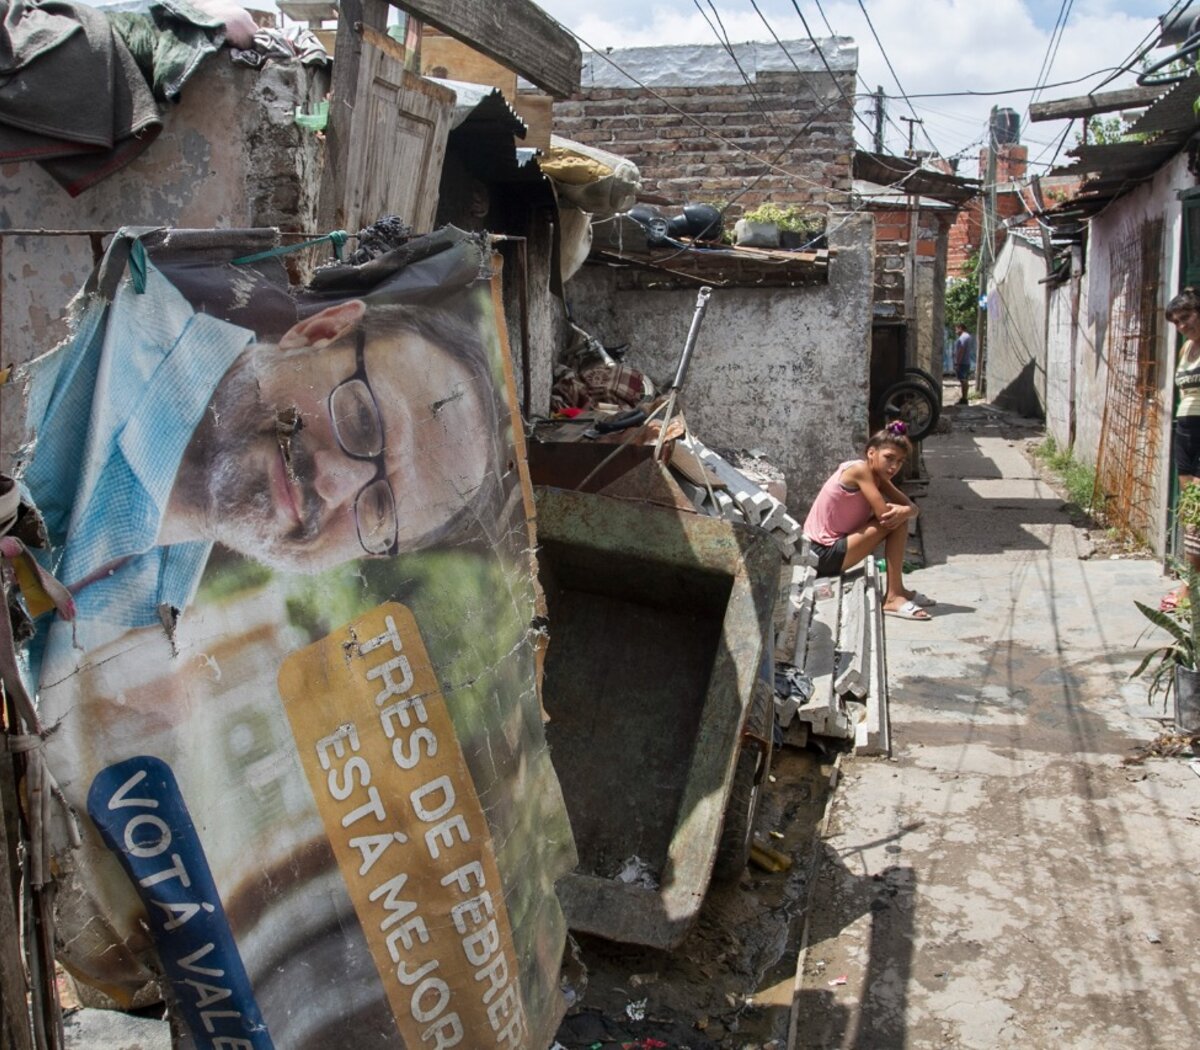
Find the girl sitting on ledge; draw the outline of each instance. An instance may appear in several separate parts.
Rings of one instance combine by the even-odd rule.
[[[937,603],[904,585],[902,574],[908,530],[907,523],[919,514],[916,505],[891,482],[913,450],[903,421],[894,421],[869,438],[864,458],[842,462],[822,487],[807,516],[803,531],[818,559],[817,576],[836,576],[862,561],[884,543],[888,586],[882,607],[885,614],[912,620],[930,620],[927,608]]]

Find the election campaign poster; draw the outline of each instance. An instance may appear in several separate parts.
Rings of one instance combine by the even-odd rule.
[[[531,504],[494,259],[486,240],[448,228],[353,265],[333,263],[296,287],[264,231],[121,231],[75,304],[72,338],[23,369],[29,432],[20,480],[45,521],[48,544],[37,556],[75,596],[73,620],[37,606],[24,666],[49,734],[44,755],[68,805],[53,812],[59,959],[74,977],[123,1005],[165,1000],[177,1047],[253,1050],[366,1046],[473,1050],[548,1046],[565,1006],[558,976],[567,933],[553,885],[576,861],[570,827],[543,735],[535,659],[541,632],[532,554]]]

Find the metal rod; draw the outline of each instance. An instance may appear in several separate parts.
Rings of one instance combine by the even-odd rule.
[[[691,358],[697,341],[698,333],[713,289],[707,285],[700,288],[698,292],[696,306],[682,354],[674,377],[671,384],[672,394],[682,387]]]
[[[575,491],[579,491],[620,453],[631,445],[632,438],[637,434],[661,412],[663,408],[674,403],[672,398],[653,409],[644,421],[636,427],[630,427],[616,448],[607,456],[575,486]],[[666,421],[664,421],[660,435],[659,447],[661,445],[661,434],[665,433]],[[654,455],[657,457],[657,447]]]

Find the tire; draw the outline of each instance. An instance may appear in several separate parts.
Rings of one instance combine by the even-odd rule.
[[[928,371],[916,366],[907,366],[904,372],[905,380],[921,381],[927,384],[934,394],[940,406],[942,399],[942,386]]]
[[[911,440],[920,440],[934,429],[940,414],[940,403],[925,383],[911,380],[905,380],[895,384],[885,391],[880,401],[880,412],[885,418],[885,424],[896,419],[904,420],[908,428],[907,435]]]
[[[741,744],[720,838],[717,847],[712,876],[713,882],[726,883],[736,881],[745,869],[749,858],[755,820],[763,788],[767,781],[773,750],[774,726],[774,692],[771,684],[759,677],[755,682],[745,731],[766,742],[764,748],[754,739],[744,738]]]

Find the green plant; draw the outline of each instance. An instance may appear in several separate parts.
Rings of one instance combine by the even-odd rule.
[[[772,202],[766,202],[749,212],[743,214],[743,219],[752,223],[775,224],[782,231],[794,232],[806,235],[818,234],[824,230],[824,219],[819,215],[806,211],[803,207],[796,205],[779,205]]]
[[[963,268],[963,277],[948,280],[946,285],[944,318],[947,325],[963,324],[969,331],[974,331],[978,315],[979,283],[978,275],[979,255],[977,251],[970,255]]]
[[[1167,632],[1170,637],[1169,641],[1146,652],[1138,666],[1131,674],[1131,678],[1140,677],[1150,669],[1148,695],[1152,701],[1160,692],[1165,703],[1174,685],[1176,667],[1183,667],[1192,671],[1197,669],[1197,654],[1200,650],[1200,603],[1189,602],[1174,615],[1135,601],[1135,605],[1151,624]],[[1195,589],[1200,585],[1200,574],[1189,568],[1183,573],[1187,577],[1189,594],[1197,593]]]
[[[1177,500],[1175,513],[1179,523],[1186,528],[1200,530],[1200,484],[1190,484],[1181,489]]]
[[[1052,436],[1048,436],[1035,451],[1035,455],[1045,463],[1061,480],[1070,501],[1083,511],[1091,513],[1098,507],[1103,508],[1103,498],[1096,500],[1095,485],[1095,474],[1093,469],[1075,459],[1070,449],[1060,450]]]

